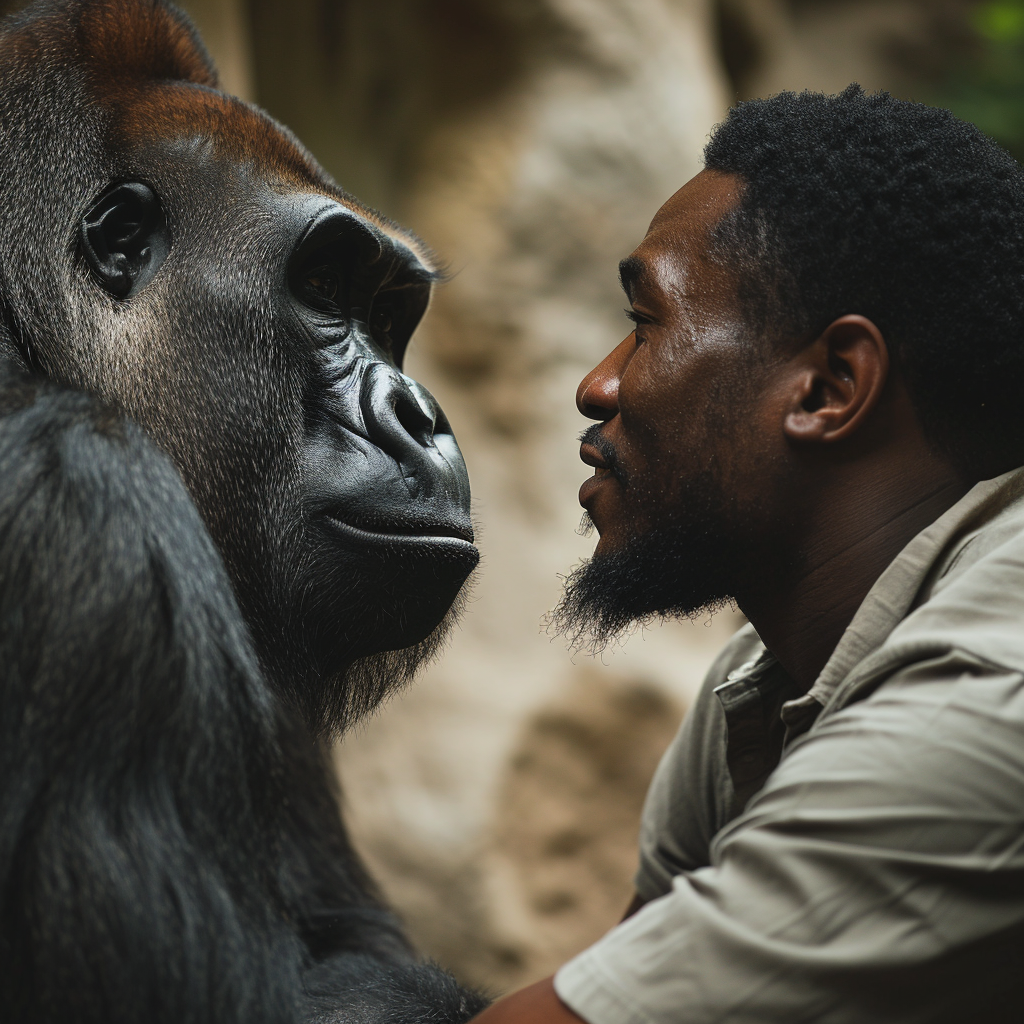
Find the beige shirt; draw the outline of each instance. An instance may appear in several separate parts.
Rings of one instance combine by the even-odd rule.
[[[889,1022],[1024,1022],[1024,468],[978,485],[905,548],[873,586],[810,692],[802,695],[749,626],[738,633],[712,667],[703,689],[658,769],[645,806],[637,888],[650,903],[557,973],[558,996],[591,1024],[695,1024],[716,1022],[885,1024]]]

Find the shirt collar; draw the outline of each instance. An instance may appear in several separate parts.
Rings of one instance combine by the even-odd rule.
[[[921,595],[951,561],[950,554],[964,536],[977,529],[1020,496],[1024,490],[1024,467],[978,484],[906,545],[872,586],[809,692],[782,702],[779,715],[785,727],[784,745],[808,730],[850,673],[885,642],[897,625],[908,615]],[[786,691],[794,685],[768,649],[730,673],[716,690],[731,729],[753,692]]]
[[[945,560],[951,546],[1019,497],[1024,479],[1024,468],[1019,468],[995,478],[978,483],[940,517],[913,538],[883,572],[867,594],[823,669],[806,696],[820,707],[826,706],[838,687],[854,668],[882,645],[896,627],[912,610],[926,582],[934,582],[933,570]]]

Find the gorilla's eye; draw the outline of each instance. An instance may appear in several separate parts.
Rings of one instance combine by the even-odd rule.
[[[315,305],[326,304],[336,308],[341,285],[340,276],[335,268],[329,265],[325,265],[309,270],[306,274],[304,280],[305,289]]]
[[[393,324],[393,309],[390,303],[375,303],[372,308],[370,326],[374,334],[389,335],[392,330]]]

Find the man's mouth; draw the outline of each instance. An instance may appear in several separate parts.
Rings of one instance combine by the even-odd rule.
[[[611,476],[623,486],[627,483],[626,475],[617,457],[617,453],[613,445],[602,433],[603,424],[599,423],[588,427],[580,436],[580,460],[595,469],[593,479],[601,479]]]
[[[611,471],[606,461],[598,450],[592,445],[585,442],[580,446],[580,460],[586,464],[595,468],[595,476],[605,475]]]
[[[582,462],[594,468],[594,474],[585,480],[580,488],[579,495],[579,502],[591,515],[595,515],[594,503],[597,499],[598,493],[608,487],[613,486],[612,479],[624,486],[621,469],[617,463],[616,454],[612,445],[600,432],[601,424],[596,424],[586,430],[580,438],[580,457]]]

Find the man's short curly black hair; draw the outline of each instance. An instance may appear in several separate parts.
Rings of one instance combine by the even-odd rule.
[[[745,186],[739,207],[718,226],[716,246],[739,272],[741,297],[752,328],[775,341],[814,337],[840,315],[857,313],[878,325],[904,378],[926,435],[970,477],[988,476],[1024,464],[1024,171],[1008,153],[974,127],[945,110],[897,99],[885,93],[867,95],[855,84],[838,95],[788,93],[738,104],[715,130],[704,152],[706,168],[740,175]]]

